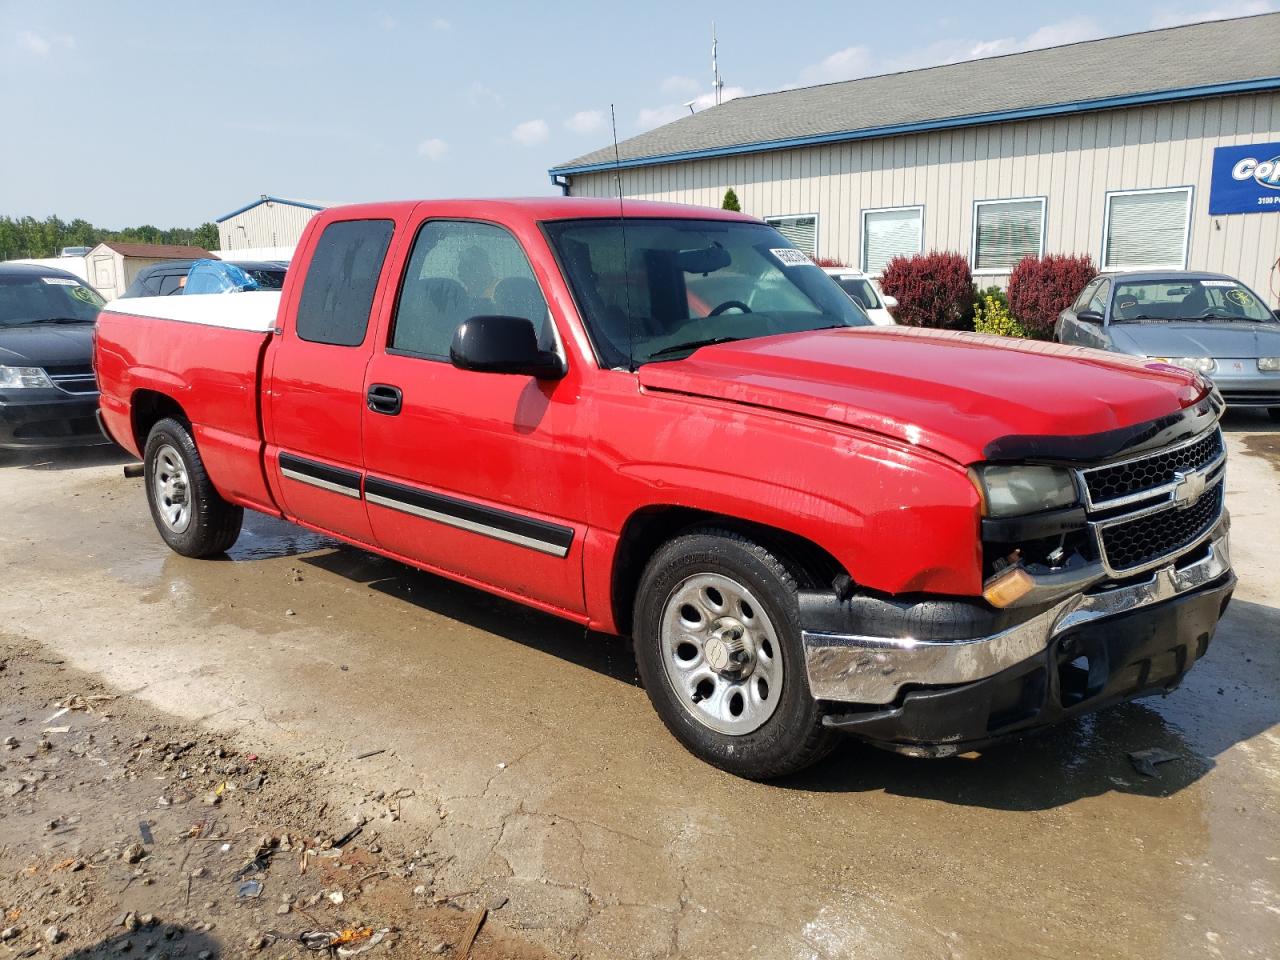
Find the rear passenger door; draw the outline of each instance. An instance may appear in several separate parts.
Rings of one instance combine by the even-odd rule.
[[[460,370],[451,364],[448,353],[457,326],[474,315],[524,316],[535,324],[543,348],[562,352],[547,301],[521,242],[502,225],[468,220],[426,218],[415,232],[394,302],[384,307],[384,328],[370,362],[365,385],[371,400],[364,413],[366,497],[374,537],[385,550],[572,614],[584,611],[581,561],[585,511],[583,430],[578,422],[581,371],[573,369],[561,380]]]
[[[298,262],[306,265],[300,291],[296,286],[289,292],[290,303],[283,314],[294,317],[272,349],[270,373],[264,380],[270,393],[264,406],[267,446],[266,463],[286,513],[295,519],[371,544],[373,537],[361,493],[363,476],[362,435],[365,373],[373,345],[370,318],[376,308],[386,256],[396,226],[393,219],[336,220],[323,228],[309,255],[300,249]]]

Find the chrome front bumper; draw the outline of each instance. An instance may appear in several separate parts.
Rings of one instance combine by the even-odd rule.
[[[942,640],[925,637],[891,637],[804,630],[802,637],[807,672],[812,696],[822,700],[876,705],[893,703],[904,686],[942,686],[962,684],[990,677],[1044,651],[1054,638],[1075,627],[1182,596],[1216,581],[1231,570],[1226,520],[1222,521],[1209,536],[1205,555],[1181,567],[1175,560],[1150,572],[1142,582],[1070,595],[1024,621],[989,635],[966,639]]]

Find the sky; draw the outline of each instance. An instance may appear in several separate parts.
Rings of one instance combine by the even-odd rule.
[[[625,3],[385,2],[226,2],[199,5],[0,0],[0,215],[82,217],[100,226],[193,226],[232,211],[262,194],[334,202],[421,197],[544,195],[554,193],[546,169],[610,143],[610,106],[615,106],[619,140],[657,126],[711,104],[711,22],[715,20],[726,96],[752,94],[1280,8],[1280,0],[1203,0],[1121,3],[1080,0],[1067,4],[1028,0],[963,5],[930,0],[893,4],[812,0],[798,4],[648,0]]]

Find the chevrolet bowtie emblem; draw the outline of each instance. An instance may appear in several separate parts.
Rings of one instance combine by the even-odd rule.
[[[1181,510],[1193,505],[1200,497],[1206,488],[1206,475],[1201,472],[1174,472],[1173,501]]]

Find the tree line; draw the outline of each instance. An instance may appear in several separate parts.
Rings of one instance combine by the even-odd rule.
[[[97,227],[80,217],[67,222],[56,216],[40,220],[30,216],[18,217],[0,216],[0,260],[51,257],[57,256],[62,248],[70,246],[93,246],[100,242],[109,241],[190,245],[214,251],[219,245],[216,224],[206,222],[195,228],[177,228],[163,229],[148,225],[113,230]]]

